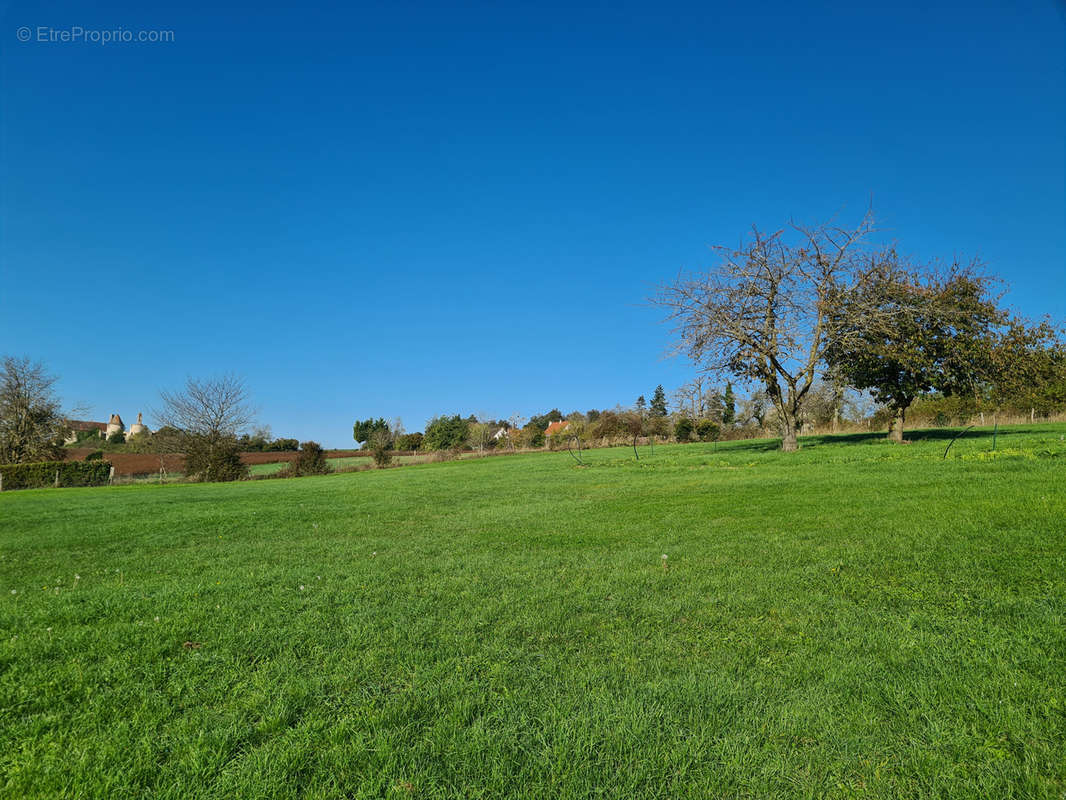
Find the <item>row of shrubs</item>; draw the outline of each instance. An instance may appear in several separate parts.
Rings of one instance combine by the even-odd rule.
[[[89,453],[84,461],[56,461],[21,464],[0,465],[0,489],[7,490],[36,488],[94,486],[107,485],[110,481],[112,464],[104,459],[104,451],[97,450]],[[189,439],[185,455],[185,474],[193,480],[214,482],[240,480],[248,477],[248,466],[241,461],[238,441],[232,437],[222,439]],[[296,457],[285,469],[271,476],[281,478],[327,474],[333,471],[328,463],[326,451],[315,441],[302,442]],[[373,453],[378,466],[386,466],[391,460],[391,453]]]
[[[189,437],[184,443],[185,457],[185,472],[188,477],[204,482],[223,482],[248,478],[248,466],[242,462],[240,441],[234,437]],[[297,456],[290,465],[279,473],[277,477],[292,477],[304,475],[324,474],[330,472],[324,449],[317,442],[309,441],[301,444]]]
[[[93,461],[55,461],[19,464],[0,465],[0,489],[7,490],[36,488],[93,486],[106,485],[109,481],[112,466],[107,461],[95,460]]]

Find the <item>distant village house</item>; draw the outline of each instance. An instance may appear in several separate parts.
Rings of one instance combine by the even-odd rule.
[[[548,425],[545,431],[545,436],[546,440],[555,434],[559,434],[569,427],[569,422],[564,420],[564,421],[553,422]]]

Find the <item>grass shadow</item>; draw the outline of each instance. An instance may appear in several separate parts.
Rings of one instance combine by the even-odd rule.
[[[964,426],[957,427],[917,429],[905,432],[905,440],[909,442],[936,441],[948,442],[957,436],[959,440],[991,439],[995,433],[991,427],[985,427],[966,430]],[[863,445],[887,440],[887,431],[874,431],[860,433],[807,435],[799,437],[801,448],[846,445]],[[759,440],[744,446],[731,448],[764,451],[780,449],[780,439],[773,440]],[[1038,432],[1027,428],[1010,427],[999,429],[996,435],[1000,438],[1023,435],[1030,435]]]

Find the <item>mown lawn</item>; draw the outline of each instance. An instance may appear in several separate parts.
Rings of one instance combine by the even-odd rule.
[[[16,798],[559,797],[890,797],[1061,798],[1066,784],[1066,426],[1025,426],[998,438],[971,433],[940,459],[947,440],[932,432],[901,448],[861,437],[811,440],[793,457],[775,453],[772,441],[659,447],[636,462],[625,448],[586,452],[587,468],[563,454],[533,454],[282,481],[30,491],[0,494],[0,796]]]
[[[338,471],[357,466],[371,466],[373,462],[370,455],[364,456],[352,456],[326,459],[331,470]],[[249,466],[249,474],[253,476],[274,474],[281,471],[289,465],[289,461],[280,461],[261,464],[254,464]],[[422,463],[432,460],[431,454],[402,455],[393,457],[392,464],[409,464]]]

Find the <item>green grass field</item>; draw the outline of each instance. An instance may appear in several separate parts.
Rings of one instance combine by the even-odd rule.
[[[584,468],[561,452],[443,463],[284,481],[27,491],[0,494],[0,797],[205,798],[560,798],[871,797],[1062,798],[1066,784],[1066,426],[1024,426],[1000,436],[995,454],[987,431],[968,434],[943,461],[944,433],[916,433],[908,447],[862,437],[810,438],[795,456],[774,452],[775,442],[659,446],[636,461],[628,448],[586,452]]]
[[[353,456],[327,459],[328,464],[332,470],[337,471],[358,466],[369,466],[373,464],[372,456]],[[282,471],[290,462],[282,461],[262,464],[249,465],[249,474],[253,476],[270,475]],[[428,462],[431,458],[431,454],[423,454],[394,456],[393,463],[403,465]]]

